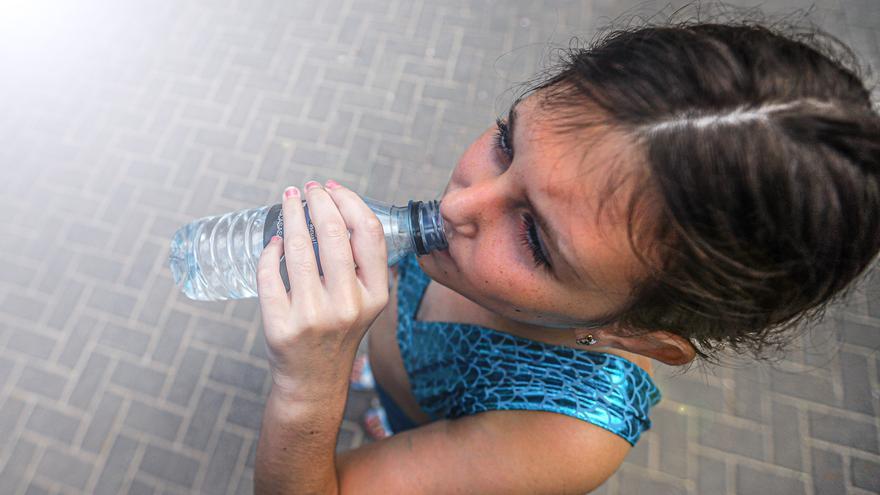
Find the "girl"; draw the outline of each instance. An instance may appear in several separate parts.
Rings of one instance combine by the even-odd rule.
[[[317,230],[325,277],[319,278],[297,189],[290,187],[282,205],[289,235],[268,245],[260,261],[258,283],[273,382],[265,410],[256,459],[255,485],[259,493],[585,493],[603,484],[650,425],[650,410],[661,398],[652,380],[652,361],[685,366],[697,356],[712,360],[719,349],[748,350],[759,356],[780,347],[856,282],[880,249],[880,119],[859,76],[836,61],[840,56],[800,35],[783,35],[759,25],[699,24],[640,27],[611,32],[588,49],[571,49],[558,69],[545,75],[467,149],[454,170],[440,205],[448,230],[449,250],[406,260],[389,274],[381,225],[357,194],[335,183],[306,183],[304,194]],[[395,435],[338,455],[334,451],[358,344],[373,322],[369,350],[377,388]],[[286,294],[277,269],[282,252],[294,287]]]

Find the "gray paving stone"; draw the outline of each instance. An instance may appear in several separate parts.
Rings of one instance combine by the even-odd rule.
[[[880,463],[874,462],[856,457],[852,457],[850,461],[852,480],[853,485],[873,493],[880,492]]]
[[[753,458],[760,461],[766,460],[763,435],[760,430],[724,424],[710,419],[701,418],[699,422],[700,426],[699,433],[699,442],[703,445]]]
[[[147,445],[141,464],[139,469],[145,473],[187,488],[192,486],[199,468],[199,464],[197,460],[183,454],[153,445]]]
[[[104,494],[112,494],[121,493],[128,468],[133,461],[139,444],[134,440],[123,435],[118,435],[115,439],[97,482],[94,491],[95,495]]]
[[[683,414],[663,409],[655,409],[652,414],[652,420],[657,422],[656,430],[663,454],[660,458],[660,471],[682,478],[687,478],[688,468],[688,438],[687,417]]]
[[[130,317],[136,304],[136,298],[119,292],[101,287],[95,287],[87,303],[88,306],[96,310],[103,311],[122,318],[126,318]]]
[[[209,376],[212,380],[256,393],[260,393],[267,378],[267,370],[239,360],[218,355],[215,360]]]
[[[100,343],[114,349],[125,351],[137,357],[143,356],[150,342],[150,336],[137,330],[117,324],[113,322],[109,322],[101,333],[99,339]]]
[[[201,450],[205,450],[209,440],[216,426],[226,395],[210,388],[203,388],[194,413],[192,416],[183,441],[186,445],[194,449]]]
[[[231,481],[232,476],[243,444],[243,439],[239,436],[226,431],[222,431],[215,450],[208,465],[206,475],[200,491],[203,493],[214,494],[225,494]]]
[[[11,451],[5,464],[0,471],[0,485],[11,491],[15,490],[20,485],[26,480],[25,474],[37,451],[37,447],[32,443],[24,439],[20,439],[11,446]]]
[[[843,351],[840,355],[841,373],[841,380],[844,392],[843,403],[844,407],[850,410],[857,411],[871,416],[875,415],[874,408],[875,397],[872,391],[869,379],[868,360],[863,356]]]
[[[57,360],[58,364],[68,368],[74,368],[78,362],[87,343],[90,336],[100,331],[102,324],[88,315],[81,315],[74,324],[68,336],[65,346]]]
[[[221,321],[211,320],[204,318],[196,318],[192,331],[193,339],[203,342],[227,348],[231,350],[241,350],[247,337],[247,335],[240,326],[225,323]]]
[[[0,407],[0,438],[10,438],[13,431],[20,422],[25,420],[23,415],[26,405],[25,403],[9,396]]]
[[[138,322],[150,326],[156,326],[162,316],[167,300],[171,297],[168,288],[170,285],[157,278],[151,285],[148,290],[146,300],[136,317]]]
[[[95,352],[90,357],[79,377],[68,401],[70,405],[86,410],[93,401],[104,379],[106,372],[110,365],[110,359],[103,355]]]
[[[207,354],[203,351],[190,347],[185,352],[179,368],[175,372],[172,384],[167,399],[171,402],[183,406],[187,406],[192,399],[195,391],[200,374],[207,358]]]
[[[17,387],[24,391],[50,398],[55,400],[59,399],[66,384],[66,378],[56,373],[34,367],[30,365],[26,365],[23,369],[21,374],[17,382]]]
[[[876,427],[870,423],[852,420],[838,416],[811,411],[809,414],[810,434],[815,438],[834,443],[846,445],[877,454],[878,452],[878,440]]]
[[[651,478],[629,471],[619,473],[620,486],[619,493],[641,493],[677,495],[685,495],[687,491],[684,485]]]
[[[73,243],[80,244],[84,247],[89,248],[101,249],[108,244],[112,234],[106,227],[101,227],[90,225],[86,223],[75,221],[71,223],[66,235],[66,240]]]
[[[128,493],[130,495],[153,495],[155,492],[154,487],[139,479],[135,479],[129,488]]]
[[[776,369],[770,369],[770,387],[773,391],[832,406],[837,406],[839,403],[834,393],[832,384],[830,380],[809,372],[798,373],[785,371]]]
[[[58,441],[69,444],[72,443],[73,439],[80,424],[79,418],[77,416],[37,404],[34,408],[25,425],[29,430]]]
[[[655,439],[656,435],[649,432],[642,435],[637,443],[626,455],[625,461],[629,463],[647,468],[650,468],[650,453],[651,443],[656,441]],[[352,420],[359,421],[356,417]]]
[[[181,416],[175,413],[157,408],[137,400],[133,400],[130,404],[128,409],[128,413],[124,421],[124,425],[151,435],[162,438],[170,442],[174,440],[183,420]]]
[[[81,274],[86,277],[110,283],[116,282],[122,271],[122,264],[116,261],[108,259],[106,257],[85,253],[80,253],[75,264],[77,273]]]
[[[34,322],[38,321],[46,309],[46,302],[37,298],[13,293],[7,293],[5,298],[0,303],[0,313],[4,313],[15,317],[25,321]]]
[[[828,495],[846,493],[845,482],[845,478],[843,470],[843,463],[840,455],[831,451],[814,448],[811,451],[813,488],[815,495]]]
[[[725,463],[703,456],[698,456],[699,476],[697,480],[697,493],[702,494],[723,494],[727,492],[726,483],[726,468]]]
[[[772,493],[775,495],[802,495],[805,491],[805,486],[801,480],[772,473],[768,471],[760,471],[741,464],[739,464],[736,471],[737,493],[742,495],[758,493]]]
[[[13,360],[0,357],[0,386],[5,385],[11,378],[14,370],[16,366]]]
[[[20,352],[29,357],[41,360],[46,360],[52,353],[56,343],[56,339],[50,336],[41,334],[33,331],[28,331],[21,329],[11,329],[8,337],[6,341],[6,348],[12,350]]]
[[[152,396],[157,396],[161,390],[167,375],[160,372],[141,366],[126,362],[118,362],[114,371],[111,377],[112,382],[135,391]]]
[[[231,423],[255,430],[259,429],[262,420],[263,402],[259,402],[237,396],[233,400],[232,405],[227,420]]]
[[[37,467],[36,472],[39,475],[60,483],[80,490],[84,489],[92,470],[91,464],[85,460],[49,447],[45,452]]]
[[[801,450],[789,447],[793,439],[802,438],[799,426],[800,422],[796,408],[777,402],[772,402],[772,415],[773,459],[772,459],[775,464],[798,471],[802,470]]]
[[[876,328],[859,322],[845,320],[840,323],[840,335],[841,341],[874,349],[880,348],[880,335],[876,332]]]
[[[113,427],[123,401],[120,397],[106,391],[102,396],[84,436],[82,446],[85,450],[96,454],[100,452]]]
[[[151,356],[153,361],[165,364],[171,364],[177,354],[180,350],[182,337],[188,326],[191,318],[187,314],[177,311],[172,311],[163,327],[157,344]]]

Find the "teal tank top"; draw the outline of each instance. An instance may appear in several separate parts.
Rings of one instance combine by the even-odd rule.
[[[422,410],[434,420],[456,418],[493,410],[526,410],[555,412],[587,421],[620,436],[634,446],[642,432],[650,428],[649,410],[661,400],[661,393],[647,372],[630,361],[612,354],[584,351],[535,341],[473,324],[417,321],[415,317],[430,279],[421,269],[414,255],[409,255],[398,264],[398,323],[396,334],[405,370],[408,375],[413,394]]]

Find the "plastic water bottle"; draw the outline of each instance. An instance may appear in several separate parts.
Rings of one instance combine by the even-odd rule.
[[[201,218],[180,228],[172,238],[168,263],[176,284],[191,300],[210,301],[257,297],[257,264],[262,251],[274,235],[284,236],[282,209],[280,204],[232,212],[222,215]],[[420,256],[448,247],[438,201],[410,201],[403,207],[363,198],[383,225],[388,257],[388,265],[392,266],[412,252]],[[310,220],[307,203],[303,200],[306,218],[320,274],[323,275],[315,229]],[[280,260],[280,273],[286,289],[290,291],[290,286],[284,256]]]

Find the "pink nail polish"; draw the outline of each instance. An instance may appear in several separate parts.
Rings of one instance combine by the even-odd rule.
[[[285,191],[285,197],[288,198],[298,196],[298,191],[296,187],[288,187]]]
[[[321,185],[315,181],[308,181],[304,186],[306,190],[310,190],[313,188],[318,187]]]
[[[326,187],[333,189],[341,186],[340,185],[340,184],[331,179],[330,179],[325,182]]]

